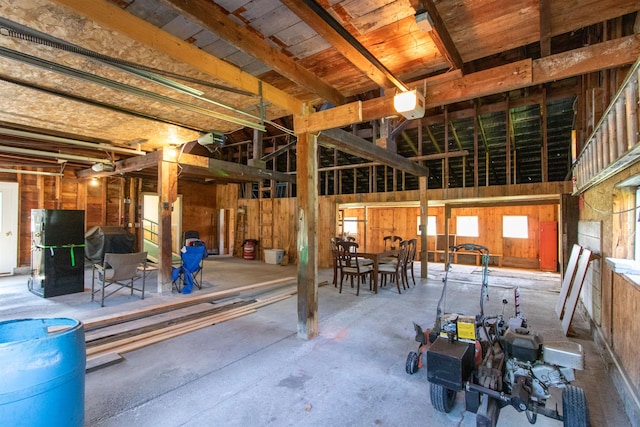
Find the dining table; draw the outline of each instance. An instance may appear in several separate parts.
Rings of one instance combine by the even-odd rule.
[[[357,256],[361,258],[371,259],[373,262],[373,290],[376,295],[378,292],[378,281],[379,277],[378,271],[379,265],[381,260],[390,257],[398,256],[397,255],[400,250],[396,249],[379,252],[358,252]]]

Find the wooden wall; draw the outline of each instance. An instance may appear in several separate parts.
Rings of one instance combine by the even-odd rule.
[[[242,257],[242,239],[250,238],[259,240],[257,259],[263,259],[263,249],[283,248],[293,263],[297,260],[297,206],[295,197],[269,200],[239,199],[239,184],[213,185],[180,180],[178,192],[183,196],[183,229],[197,229],[209,247],[218,247],[218,210],[226,210],[225,230],[233,237],[232,247],[234,256]],[[86,213],[86,229],[99,225],[133,226],[128,229],[136,234],[140,217],[142,192],[156,192],[156,184],[154,179],[135,179],[119,177],[101,178],[97,187],[68,176],[61,178],[20,175],[20,212],[28,212],[33,208],[85,209]],[[367,207],[367,228],[362,221],[358,234],[364,236],[364,250],[371,251],[381,250],[383,246],[382,237],[389,234],[398,235],[404,238],[418,238],[417,229],[418,206],[407,207],[405,203],[419,201],[419,192],[414,191],[330,196],[319,197],[318,250],[319,267],[326,268],[332,266],[328,240],[337,233],[337,205],[344,203],[358,204],[384,203],[385,206]],[[500,253],[513,261],[504,265],[534,267],[536,242],[520,243],[490,240],[494,234],[490,228],[504,213],[515,214],[526,211],[537,220],[557,220],[557,209],[549,206],[538,207],[528,206],[521,208],[485,208],[488,219],[481,223],[481,234],[476,242],[489,247],[493,253]],[[30,217],[21,216],[19,265],[30,265]],[[428,214],[437,216],[437,233],[444,233],[444,208],[431,207]],[[269,227],[263,227],[266,217],[260,213],[261,204],[270,203],[271,223]],[[477,207],[468,209],[453,209],[451,224],[455,224],[455,215],[478,211]],[[364,219],[364,208],[345,213],[349,216],[355,215]],[[435,247],[435,237],[428,237],[428,249]],[[238,208],[245,208],[244,218],[238,214]],[[530,222],[531,230],[537,230],[537,222]],[[244,227],[240,227],[239,221],[244,221]],[[263,243],[269,241],[269,248]],[[537,237],[537,232],[529,234]],[[393,203],[404,204],[398,207]]]
[[[449,234],[456,234],[456,244],[471,243],[486,246],[491,253],[502,257],[502,267],[509,267],[539,269],[540,249],[539,233],[541,221],[551,221],[558,222],[558,205],[546,205],[537,205],[457,208],[451,209],[451,218],[449,222]],[[506,238],[502,237],[503,216],[528,216],[528,238]],[[456,229],[456,221],[458,216],[478,216],[478,237],[461,236]],[[441,218],[437,218],[436,224],[444,222],[444,214]]]
[[[457,235],[456,220],[458,216],[477,216],[479,224],[479,237],[456,236],[456,244],[473,243],[488,247],[491,253],[501,257],[500,263],[506,267],[539,269],[539,230],[541,221],[558,221],[558,204],[547,204],[546,205],[452,208],[449,223],[449,235]],[[386,206],[379,206],[346,208],[341,211],[344,218],[357,218],[359,222],[356,237],[363,251],[375,252],[384,250],[383,236],[396,235],[405,239],[420,238],[417,229],[417,223],[420,210],[417,206]],[[528,239],[502,238],[502,217],[506,215],[522,215],[528,218]],[[428,216],[436,216],[436,234],[445,235],[445,208],[441,206],[428,208]],[[427,236],[427,251],[435,252],[437,236]],[[475,258],[464,258],[460,256],[458,263],[475,262]],[[492,262],[498,263],[497,256]],[[422,248],[418,243],[418,252]]]
[[[638,321],[638,312],[640,309],[640,286],[631,283],[621,275],[609,272],[608,274],[615,290],[612,294],[611,307],[611,328],[613,332],[612,346],[618,358],[635,390],[637,396],[640,391],[640,359],[638,356],[638,351],[637,338],[640,333],[640,324]]]
[[[638,285],[617,274],[613,273],[605,262],[601,262],[600,293],[590,290],[594,298],[599,298],[601,315],[592,319],[604,339],[620,362],[621,366],[635,390],[636,396],[640,394],[640,366],[637,354],[636,338],[640,332],[640,325],[637,321],[637,314],[640,307],[640,289]],[[638,203],[630,200],[629,191],[634,192],[635,186],[626,192],[621,188],[615,188],[618,184],[632,177],[640,175],[640,164],[636,164],[588,190],[580,198],[580,221],[600,222],[602,226],[601,244],[603,260],[607,257],[633,259],[633,242],[628,240],[639,230],[637,220],[632,209]]]

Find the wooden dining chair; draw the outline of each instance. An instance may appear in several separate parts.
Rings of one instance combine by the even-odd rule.
[[[380,276],[380,283],[381,287],[386,286],[387,278],[391,281],[396,283],[396,286],[399,294],[401,294],[400,283],[402,282],[403,289],[406,289],[403,272],[405,269],[405,264],[408,245],[406,241],[400,242],[398,256],[396,262],[381,264],[378,267],[378,272]]]
[[[409,287],[408,276],[409,269],[411,272],[413,284],[415,286],[414,266],[414,262],[416,254],[417,242],[417,238],[412,238],[414,239],[407,240],[407,246],[406,257],[404,263],[404,267],[402,272],[404,281]]]
[[[398,248],[399,244],[402,240],[402,237],[393,235],[388,235],[390,236],[385,236],[383,237],[384,247],[384,251],[390,250],[394,250]]]
[[[393,250],[397,249],[402,241],[402,238],[399,236],[392,235],[383,237],[384,247],[384,251]],[[397,256],[388,256],[380,259],[379,263],[392,263],[394,264],[398,261]]]
[[[360,285],[361,281],[365,281],[368,275],[370,278],[369,283],[371,288],[373,267],[368,265],[363,265],[358,262],[358,256],[357,254],[359,245],[355,242],[342,241],[338,243],[338,268],[340,272],[340,282],[339,293],[342,293],[343,282],[345,277],[350,277],[351,287],[354,285],[354,278],[357,278],[357,288],[356,295],[359,295]]]
[[[338,263],[338,253],[339,249],[338,248],[339,242],[343,242],[343,238],[339,236],[330,238],[332,258],[333,272],[333,278],[332,282],[334,285],[334,287],[337,287]]]

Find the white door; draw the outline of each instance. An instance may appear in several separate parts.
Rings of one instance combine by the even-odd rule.
[[[0,275],[5,275],[12,274],[17,265],[18,209],[18,183],[0,182]]]

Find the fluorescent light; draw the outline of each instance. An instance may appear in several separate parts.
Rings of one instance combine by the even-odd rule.
[[[394,106],[395,110],[409,120],[420,118],[424,116],[425,112],[425,104],[423,95],[415,90],[402,92],[395,95],[394,100]]]

